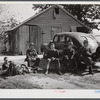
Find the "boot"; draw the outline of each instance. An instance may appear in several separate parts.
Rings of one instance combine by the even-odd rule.
[[[93,74],[93,72],[92,67],[89,67],[89,74]]]
[[[36,73],[38,72],[38,66],[35,66],[35,68],[33,68],[33,72]]]
[[[61,75],[62,75],[61,71],[58,71],[58,74]]]
[[[45,73],[46,76],[48,73],[48,69]]]

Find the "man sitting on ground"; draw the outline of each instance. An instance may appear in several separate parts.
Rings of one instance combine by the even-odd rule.
[[[92,61],[91,57],[92,57],[91,49],[89,47],[88,41],[86,40],[85,39],[83,43],[84,45],[84,46],[80,48],[79,52],[80,56],[80,60],[84,62],[87,66],[88,68],[89,66],[89,74],[92,74],[93,73],[92,66]]]
[[[48,50],[47,55],[47,62],[48,60],[46,70],[45,74],[46,74],[47,76],[50,65],[50,62],[55,62],[56,65],[57,63],[56,67],[57,65],[57,70],[59,75],[61,75],[60,67],[59,54],[58,50],[54,48],[56,47],[55,46],[54,43],[51,43],[50,46],[50,50]]]
[[[28,67],[32,67],[35,74],[36,72],[37,74],[39,63],[40,63],[40,59],[38,57],[37,52],[34,47],[34,43],[31,43],[29,46],[29,48],[26,52],[26,57],[25,61],[29,62],[28,63]]]
[[[97,61],[100,62],[100,43],[99,45],[96,50],[96,51],[92,56],[93,61]]]
[[[73,48],[73,42],[69,42],[68,44],[63,51],[63,60],[64,68],[69,67],[67,66],[72,67],[69,65],[72,65],[76,72],[77,65],[75,59],[75,50]]]

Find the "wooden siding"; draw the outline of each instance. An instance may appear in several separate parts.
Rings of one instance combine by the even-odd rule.
[[[59,25],[60,26],[68,24],[69,26],[72,25],[70,26],[74,25],[81,26],[79,23],[69,16],[64,12],[60,9],[59,8],[59,13],[60,14],[56,15],[56,19],[53,18],[53,8],[49,10],[45,13],[32,20],[27,23],[27,24],[38,25],[43,25],[48,26],[46,25],[51,26]]]
[[[49,10],[45,13],[32,20],[27,23],[29,25],[38,25],[40,28],[41,26],[41,28],[45,34],[43,36],[43,43],[47,43],[52,39],[51,36],[52,30],[50,29],[54,27],[62,28],[62,31],[66,32],[64,31],[70,31],[71,29],[71,27],[82,27],[79,23],[69,16],[64,12],[60,9],[59,8],[59,13],[60,14],[56,15],[56,19],[53,18],[53,8]]]
[[[18,41],[19,47],[18,46],[19,50],[19,51],[23,53],[24,54],[25,54],[27,49],[28,49],[29,41],[29,26],[24,25],[20,27],[19,30],[19,37],[18,35],[19,39],[18,38],[19,43]],[[17,32],[17,34],[18,34],[18,33]]]
[[[17,44],[16,36],[17,32],[16,31],[18,30],[13,30],[15,31],[12,31],[11,35],[12,33],[12,48],[11,46],[12,50],[11,49],[12,53],[15,53],[16,51],[16,42]]]
[[[29,27],[30,31],[29,36],[30,34],[29,38],[30,44],[32,41],[35,45],[35,49],[40,53],[40,47],[42,43],[42,33],[41,28],[40,28],[37,26],[29,26],[30,28]]]

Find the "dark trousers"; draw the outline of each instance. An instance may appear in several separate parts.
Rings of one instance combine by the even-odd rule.
[[[66,57],[63,57],[63,62],[64,70],[65,72],[65,69],[72,66],[74,70],[75,71],[76,71],[78,66],[77,65],[75,58],[71,59],[67,59]]]
[[[46,71],[47,73],[50,67],[50,63],[53,62],[55,63],[55,65],[57,68],[58,73],[60,73],[60,62],[58,58],[56,58],[53,60],[49,58],[47,60],[47,64]]]
[[[95,61],[99,60],[100,62],[100,54],[94,53],[92,56],[92,60]]]
[[[79,59],[84,62],[89,68],[89,73],[92,73],[93,72],[92,65],[92,59],[89,57],[84,57],[84,56]]]
[[[7,76],[11,76],[16,75],[16,71],[15,67],[16,65],[12,63],[10,63],[8,68],[5,70],[3,70],[2,75]]]
[[[32,68],[39,66],[40,60],[40,58],[36,58],[36,60],[32,60],[28,59],[27,63],[28,61],[28,67],[34,67]]]

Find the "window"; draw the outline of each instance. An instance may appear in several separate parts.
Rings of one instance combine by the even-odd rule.
[[[54,38],[54,42],[58,42],[59,40],[59,36],[55,36]]]
[[[65,36],[65,41],[66,43],[71,42],[72,42],[72,39],[69,37]]]
[[[51,38],[52,40],[54,36],[57,32],[58,33],[62,32],[62,28],[60,27],[52,27],[51,30]]]
[[[87,28],[83,27],[76,27],[77,32],[81,32],[88,33],[89,30]]]
[[[60,42],[65,42],[65,36],[60,36]]]
[[[69,37],[65,36],[55,36],[54,38],[54,42],[60,42],[67,43],[73,40]]]
[[[55,13],[58,14],[59,14],[59,8],[55,8]]]

